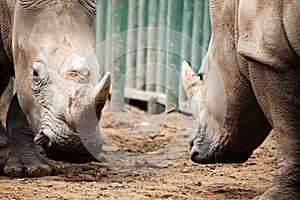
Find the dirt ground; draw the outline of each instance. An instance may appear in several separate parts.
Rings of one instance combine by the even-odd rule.
[[[0,199],[18,200],[23,199],[79,199],[120,199],[124,200],[157,199],[235,199],[251,199],[263,192],[271,184],[274,174],[273,156],[274,152],[274,138],[272,133],[265,141],[253,154],[247,162],[242,164],[223,164],[201,165],[190,162],[187,141],[194,127],[193,117],[175,113],[151,115],[132,106],[127,106],[124,112],[112,112],[108,103],[103,112],[101,127],[106,139],[103,149],[103,156],[107,159],[107,163],[92,162],[85,164],[74,164],[62,162],[53,162],[59,175],[36,178],[18,178],[0,177]],[[4,157],[6,149],[1,149],[0,158]]]

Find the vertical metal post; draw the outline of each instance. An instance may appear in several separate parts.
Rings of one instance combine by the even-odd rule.
[[[209,49],[208,48],[209,42],[210,42],[211,30],[210,15],[209,6],[209,0],[205,0],[204,10],[204,14],[203,19],[204,17],[203,21],[204,19],[203,26],[203,30],[202,45],[205,50]],[[203,56],[205,55],[204,53]]]
[[[166,79],[166,41],[167,33],[166,35],[167,20],[167,10],[168,4],[167,6],[168,1],[166,0],[160,0],[159,3],[158,23],[159,29],[157,37],[158,38],[157,45],[159,49],[158,48],[157,55],[157,62],[158,68],[157,66],[156,83],[156,92],[165,93]]]
[[[113,39],[112,51],[114,56],[112,65],[111,69],[112,83],[111,97],[112,103],[112,109],[115,111],[121,111],[124,107],[124,93],[125,73],[126,69],[125,62],[126,64],[125,55],[121,55],[120,57],[115,56],[125,51],[126,47],[126,38],[122,38],[117,40]],[[120,0],[116,1],[113,1],[112,7],[113,13],[113,34],[115,35],[122,32],[126,30],[127,26],[127,0]]]
[[[146,70],[146,90],[149,91],[154,91],[155,89],[155,83],[157,64],[157,49],[150,48],[157,45],[154,44],[157,43],[157,29],[156,29],[158,22],[157,14],[158,12],[158,0],[152,0],[150,4],[149,5],[148,11],[148,15],[147,36],[147,47],[146,63],[147,61]]]
[[[178,103],[179,81],[179,73],[180,59],[179,55],[175,55],[175,54],[171,52],[181,52],[179,51],[181,44],[181,39],[175,36],[179,35],[171,31],[176,31],[181,32],[182,14],[182,0],[170,0],[168,3],[167,29],[168,27],[167,36],[167,62],[166,81],[167,89],[166,94],[167,98],[166,109],[169,110],[171,109],[178,110]]]
[[[102,69],[105,68],[105,55],[103,47],[98,46],[105,40],[106,30],[106,1],[101,1],[101,5],[99,1],[97,1],[97,12],[94,29],[95,35],[96,48],[95,51],[98,61]]]
[[[138,48],[145,47],[147,41],[146,37],[147,31],[146,25],[147,27],[147,18],[148,14],[147,13],[147,9],[148,1],[146,0],[139,0],[138,11],[138,27],[139,29],[137,35],[138,33],[137,40],[137,46]],[[146,69],[145,71],[146,57],[146,49],[142,48],[144,49],[139,49],[137,50],[136,73],[136,88],[139,88],[144,89],[145,83],[145,77]]]
[[[202,58],[202,48],[199,49],[199,44],[202,45],[203,29],[203,21],[204,5],[204,1],[206,0],[195,0],[194,7],[193,27],[193,33],[192,35],[195,42],[193,42],[192,47],[192,52],[191,63],[192,67],[195,72],[198,72],[199,69],[201,64]]]
[[[127,52],[126,59],[126,78],[125,83],[127,87],[135,88],[135,77],[136,57],[136,53],[137,41],[136,43],[137,38],[138,8],[138,1],[134,0],[128,0],[128,23],[127,30],[128,28],[127,43],[127,49],[129,50],[133,50],[135,51]]]
[[[106,1],[106,22],[105,33],[106,37],[105,46],[105,50],[104,52],[105,56],[105,60],[104,65],[105,71],[110,71],[110,67],[112,59],[111,57],[112,52],[111,51],[111,46],[112,46],[110,38],[111,38],[112,34],[112,1]]]
[[[182,25],[182,29],[181,33],[183,34],[181,46],[181,55],[184,56],[184,59],[190,61],[191,57],[191,47],[192,43],[191,42],[193,27],[193,16],[194,4],[194,0],[186,0],[184,1],[183,10]]]
[[[188,60],[190,63],[191,56],[192,36],[193,18],[194,0],[186,0],[184,1],[183,10],[182,29],[182,31],[181,31],[183,35],[181,43],[181,57],[182,55],[181,64],[183,60],[183,59]],[[182,84],[180,84],[179,91],[179,100],[181,101],[185,101],[187,100]]]

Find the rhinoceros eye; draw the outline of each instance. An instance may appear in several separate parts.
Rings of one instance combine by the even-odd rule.
[[[44,82],[48,80],[48,76],[45,64],[41,61],[38,61],[33,64],[32,72],[32,76],[34,84],[40,84],[41,81],[45,81]]]
[[[205,75],[201,72],[198,74],[200,81],[203,81],[203,75]]]
[[[38,83],[40,81],[39,72],[37,69],[33,69],[32,76],[33,74],[33,81],[34,83]]]
[[[33,80],[36,81],[38,80],[40,75],[42,64],[42,63],[38,61],[39,62],[35,62],[33,65],[32,73],[33,77]]]
[[[37,70],[34,69],[33,72],[33,77],[36,78],[40,75],[38,73]]]

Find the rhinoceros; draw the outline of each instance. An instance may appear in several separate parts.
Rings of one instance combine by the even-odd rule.
[[[110,88],[110,76],[108,72],[101,78],[101,70],[94,52],[95,43],[94,38],[94,23],[96,12],[96,0],[0,0],[0,96],[9,82],[10,77],[15,76],[15,94],[12,99],[7,114],[8,153],[0,165],[0,173],[13,177],[26,176],[41,176],[53,174],[53,167],[50,161],[39,153],[37,145],[41,145],[49,159],[60,160],[81,163],[97,160],[102,148],[103,138],[100,133],[99,122],[101,115]]]
[[[210,12],[212,28],[212,35],[207,54],[202,63],[198,76],[191,70],[188,63],[184,62],[182,66],[182,76],[183,84],[196,119],[196,128],[190,138],[191,160],[197,163],[239,163],[247,161],[252,153],[265,139],[273,128],[276,145],[275,161],[276,173],[272,185],[256,199],[300,199],[300,71],[300,4],[298,0],[290,1],[255,0],[248,1],[244,0],[210,0]]]

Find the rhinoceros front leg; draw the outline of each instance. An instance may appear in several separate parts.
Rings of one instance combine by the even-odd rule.
[[[0,121],[0,148],[3,148],[7,146],[7,135],[6,130],[5,130],[1,121],[1,118]],[[1,97],[7,86],[9,82],[10,78],[5,76],[5,77],[0,76],[0,97]]]
[[[29,177],[40,176],[44,176],[51,175],[52,171],[52,166],[50,162],[38,152],[37,148],[34,142],[34,134],[19,104],[18,99],[16,94],[12,99],[8,113],[7,118],[7,129],[9,137],[8,142],[8,151],[6,156],[0,165],[0,172],[7,176],[16,177],[31,176]]]
[[[249,66],[250,79],[256,96],[265,114],[271,123],[275,132],[276,150],[275,160],[276,172],[272,186],[263,194],[256,199],[264,200],[275,199],[283,199],[296,200],[300,199],[300,122],[299,118],[300,114],[300,76],[295,68],[291,67],[282,71],[273,69],[271,68],[252,61]]]
[[[7,141],[6,132],[0,120],[0,148],[3,148],[7,146]]]

